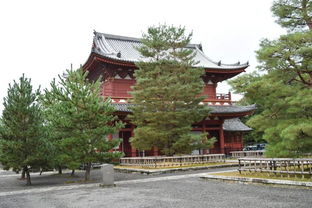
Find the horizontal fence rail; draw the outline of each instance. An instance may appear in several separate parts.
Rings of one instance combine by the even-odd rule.
[[[251,151],[234,151],[230,152],[232,158],[237,158],[250,157],[254,157],[258,158],[259,157],[263,157],[265,150],[253,150]]]
[[[209,154],[207,155],[197,155],[175,156],[171,156],[147,157],[137,157],[121,158],[120,160],[120,164],[124,166],[139,166],[149,168],[173,167],[180,166],[184,166],[200,164],[212,163],[219,162],[225,162],[225,155],[223,154]]]
[[[239,173],[249,172],[262,173],[267,173],[268,175],[273,174],[277,176],[283,177],[284,176],[289,178],[291,176],[297,177],[299,174],[303,179],[307,174],[311,179],[312,173],[312,158],[292,159],[294,158],[239,158],[239,167],[238,169]]]

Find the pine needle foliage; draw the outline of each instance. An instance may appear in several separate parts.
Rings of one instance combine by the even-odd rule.
[[[26,78],[23,73],[18,82],[14,81],[12,85],[10,84],[7,92],[7,96],[5,97],[3,102],[4,108],[1,119],[0,128],[0,161],[4,167],[4,169],[9,169],[11,168],[16,171],[20,171],[21,170],[25,172],[27,177],[27,185],[31,185],[30,172],[31,169],[42,167],[46,162],[47,154],[48,141],[44,136],[44,130],[42,109],[38,101],[40,90],[33,90],[30,79]]]
[[[251,103],[257,103],[259,108],[256,114],[250,118],[247,124],[251,125],[268,143],[266,155],[270,157],[299,157],[312,152],[312,29],[311,25],[312,15],[312,2],[309,0],[278,0],[274,2],[272,9],[273,13],[277,18],[277,22],[283,27],[287,28],[289,33],[281,36],[276,40],[271,40],[265,39],[260,44],[260,49],[256,52],[259,63],[258,69],[260,73],[256,73],[238,78],[231,83],[235,90],[245,94],[244,101]]]
[[[119,139],[108,140],[107,135],[114,133],[124,125],[120,122],[116,122],[116,118],[112,113],[116,110],[111,104],[111,100],[105,99],[100,95],[101,85],[100,79],[94,82],[87,81],[87,74],[81,69],[75,71],[71,70],[67,70],[66,77],[59,76],[59,82],[52,81],[50,90],[46,89],[42,100],[45,107],[45,112],[47,123],[53,133],[50,135],[55,144],[58,144],[58,153],[59,162],[65,164],[73,169],[78,167],[81,164],[86,164],[86,169],[85,180],[90,180],[90,171],[92,163],[107,162],[122,156],[122,153],[110,151],[120,143]]]
[[[146,61],[137,63],[138,70],[135,71],[136,83],[132,91],[133,98],[132,102],[134,103],[132,120],[137,127],[134,131],[134,136],[131,140],[132,145],[141,150],[149,150],[153,147],[158,147],[165,155],[182,154],[189,153],[195,149],[212,147],[211,146],[215,140],[208,140],[207,134],[195,135],[191,135],[191,125],[204,119],[209,113],[209,109],[205,106],[198,104],[205,98],[198,95],[202,92],[203,86],[203,82],[201,77],[204,73],[204,69],[193,67],[196,63],[194,60],[195,52],[188,47],[192,34],[185,34],[185,28],[163,25],[148,28],[147,34],[143,34],[142,42],[143,46],[137,49]]]

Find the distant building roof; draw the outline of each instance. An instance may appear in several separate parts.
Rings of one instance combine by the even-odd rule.
[[[212,109],[211,113],[216,114],[223,114],[238,113],[242,113],[254,111],[256,108],[256,106],[255,105],[243,106],[236,106],[234,105],[224,106],[219,105],[221,106],[210,106],[208,107]],[[131,111],[130,107],[134,104],[126,103],[114,103],[112,104],[116,109],[116,111],[123,112],[131,112]]]
[[[251,128],[247,126],[243,123],[241,122],[239,118],[234,118],[232,119],[225,119],[223,125],[224,132],[225,131],[240,131],[244,132],[248,131],[252,131],[252,128]]]
[[[141,54],[135,49],[142,46],[141,40],[137,38],[126,37],[96,32],[94,32],[94,37],[92,51],[94,53],[107,58],[119,61],[131,62],[132,63],[140,61],[148,61],[148,59],[141,56]],[[226,64],[219,62],[213,61],[209,58],[203,53],[202,48],[200,44],[189,44],[186,48],[196,51],[196,56],[194,57],[194,61],[199,62],[193,67],[202,67],[208,69],[221,69],[232,70],[243,69],[248,67],[248,62],[243,64],[238,63],[234,64]]]
[[[241,106],[231,105],[213,105],[208,107],[212,109],[211,113],[220,114],[237,113],[241,113],[253,111],[256,109],[256,105]]]

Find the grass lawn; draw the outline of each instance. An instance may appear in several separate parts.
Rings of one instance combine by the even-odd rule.
[[[297,181],[306,182],[312,182],[312,178],[309,176],[305,175],[305,179],[304,177],[303,179],[301,175],[292,176],[288,178],[287,175],[283,174],[282,175],[278,174],[276,176],[273,174],[268,175],[267,173],[256,173],[252,172],[252,173],[246,171],[241,174],[237,171],[233,172],[231,172],[219,173],[211,174],[214,175],[228,176],[239,177],[258,178],[268,179],[287,180]]]
[[[118,165],[113,167],[120,168],[128,168],[137,169],[150,170],[165,169],[182,168],[200,167],[216,166],[221,165],[223,165],[238,164],[234,162],[232,163],[224,162],[220,162],[218,163],[209,163],[201,164],[185,165],[179,166],[181,165],[172,165],[168,164],[162,165],[163,164],[158,165],[157,163],[157,167],[152,167],[136,166],[124,166]]]

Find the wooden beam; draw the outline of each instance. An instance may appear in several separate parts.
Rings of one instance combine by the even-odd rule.
[[[224,136],[224,132],[222,127],[222,125],[220,129],[219,127],[219,136],[220,150],[221,152],[220,153],[224,154],[225,150],[224,149],[225,145]]]

